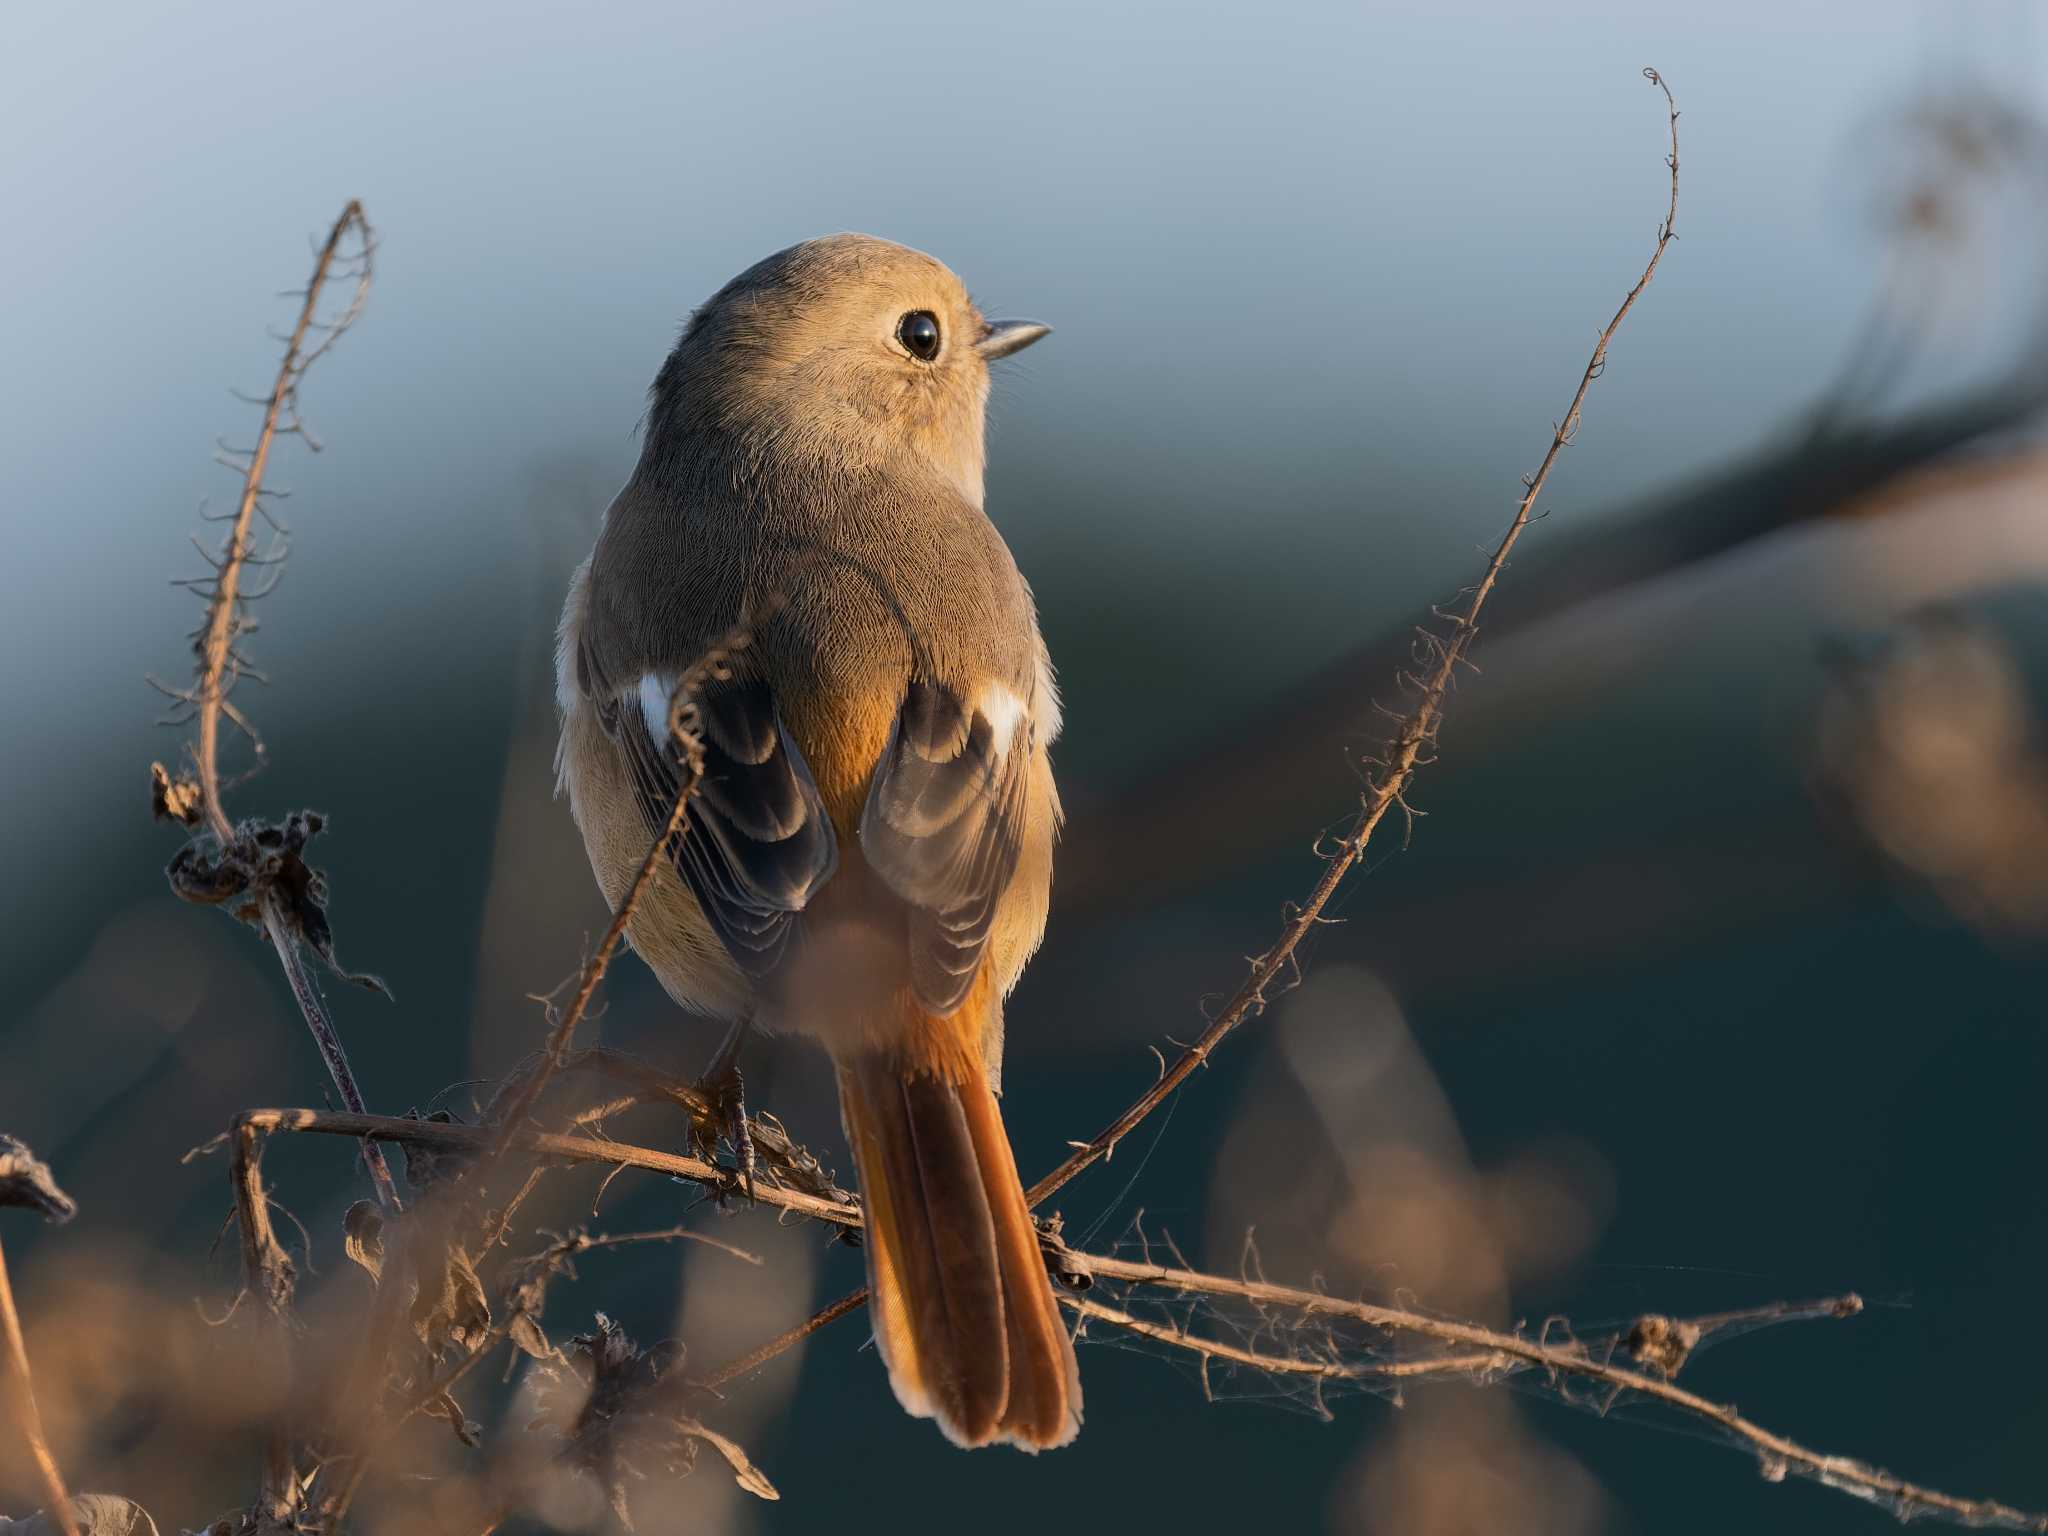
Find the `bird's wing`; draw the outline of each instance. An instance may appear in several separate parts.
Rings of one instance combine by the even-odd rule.
[[[1025,705],[1005,689],[991,688],[970,705],[939,684],[912,681],[873,778],[860,825],[861,851],[885,884],[910,907],[910,975],[919,999],[939,1014],[951,1013],[964,1000],[976,974],[1000,898],[1015,872],[1023,831],[1035,726]]]
[[[697,693],[704,771],[670,855],[730,958],[748,976],[760,980],[777,968],[795,931],[797,917],[837,868],[837,841],[827,812],[803,756],[783,725],[771,689],[759,680],[729,678],[708,680]],[[677,677],[652,669],[619,686],[594,675],[595,660],[586,650],[580,676],[606,733],[622,749],[651,838],[669,822],[682,780],[682,756],[668,729],[669,705]]]

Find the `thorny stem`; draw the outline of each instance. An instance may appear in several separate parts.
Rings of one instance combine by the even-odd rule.
[[[341,1134],[441,1151],[491,1153],[495,1132],[489,1128],[444,1122],[309,1109],[262,1108],[245,1111],[238,1121],[264,1132]],[[730,1188],[732,1171],[700,1158],[612,1140],[518,1130],[505,1145],[540,1158],[568,1163],[638,1168],[693,1182],[715,1191]],[[800,1190],[765,1183],[757,1187],[755,1203],[844,1227],[858,1227],[861,1212],[855,1204],[834,1201]]]
[[[1254,961],[1248,976],[1203,1032],[1124,1113],[1029,1189],[1027,1203],[1037,1206],[1093,1164],[1108,1157],[1119,1142],[1152,1113],[1184,1082],[1241,1023],[1262,1013],[1269,1000],[1266,992],[1284,973],[1344,880],[1362,857],[1379,823],[1402,798],[1439,728],[1445,700],[1478,629],[1478,619],[1534,509],[1561,451],[1574,440],[1589,387],[1605,368],[1609,344],[1655,274],[1674,232],[1679,176],[1677,110],[1668,87],[1653,68],[1642,72],[1666,96],[1670,131],[1670,202],[1647,265],[1599,336],[1570,403],[1505,532],[1462,611],[1450,617],[1451,635],[1429,637],[1436,661],[1416,703],[1397,729],[1378,777],[1371,780],[1351,830],[1328,858],[1320,878],[1274,944]]]
[[[1183,1292],[1235,1297],[1257,1304],[1282,1306],[1306,1316],[1334,1316],[1416,1335],[1557,1375],[1598,1382],[1618,1393],[1637,1394],[1716,1425],[1754,1451],[1770,1481],[1794,1471],[1831,1487],[1887,1504],[1902,1516],[1936,1514],[1962,1525],[2048,1532],[2048,1517],[1992,1501],[1963,1498],[1918,1485],[1854,1459],[1814,1451],[1743,1416],[1734,1405],[1719,1403],[1679,1386],[1659,1371],[1634,1369],[1588,1354],[1580,1344],[1554,1345],[1469,1324],[1262,1282],[1078,1254],[1077,1263],[1096,1276]],[[1785,1318],[1850,1317],[1861,1311],[1861,1299],[1851,1295],[1816,1303],[1785,1306]],[[1144,1329],[1147,1335],[1186,1346],[1189,1338],[1170,1329]],[[1062,1297],[1077,1310],[1087,1313],[1092,1305]],[[1254,1362],[1267,1369],[1273,1362],[1262,1357]],[[1220,1352],[1204,1344],[1203,1353]]]
[[[499,1116],[494,1136],[482,1166],[486,1172],[499,1163],[552,1077],[566,1061],[577,1030],[642,897],[681,828],[704,771],[703,748],[698,734],[697,699],[705,683],[718,676],[736,653],[752,642],[745,621],[733,627],[682,674],[670,695],[668,721],[670,736],[680,759],[680,782],[667,821],[649,848],[597,948],[583,966],[573,999],[555,1020],[538,1065],[525,1077]]]
[[[369,284],[368,253],[372,234],[359,201],[350,201],[336,221],[318,255],[304,294],[302,306],[264,409],[263,423],[245,470],[242,491],[222,561],[213,582],[206,618],[196,647],[200,661],[194,700],[197,712],[197,764],[207,826],[224,846],[234,836],[219,795],[218,746],[220,720],[229,687],[232,643],[241,617],[241,580],[253,550],[252,524],[263,493],[263,480],[281,420],[307,364],[325,348],[325,343],[308,356],[306,343],[323,290],[342,243],[351,229],[359,231],[366,250],[358,294]]]
[[[0,1250],[0,1349],[4,1349],[4,1369],[8,1386],[9,1415],[18,1425],[44,1487],[50,1516],[64,1536],[80,1536],[75,1514],[59,1468],[47,1441],[33,1391],[33,1380],[3,1250]]]
[[[201,808],[208,830],[224,849],[236,835],[225,811],[219,781],[219,734],[235,667],[234,640],[243,623],[242,579],[254,552],[253,521],[260,508],[271,451],[307,369],[353,321],[368,293],[374,237],[359,200],[351,200],[336,220],[316,258],[300,310],[264,408],[262,426],[248,458],[237,508],[211,587],[206,616],[195,646],[199,660],[192,700],[196,715],[196,756]],[[345,1105],[359,1111],[365,1106],[336,1030],[299,954],[299,947],[276,895],[265,889],[259,898],[263,921],[309,1031]],[[341,248],[352,230],[363,243],[355,291],[346,311],[325,329],[325,340],[307,347],[323,294]],[[393,1213],[400,1209],[395,1182],[381,1151],[366,1141],[361,1151],[380,1204]]]

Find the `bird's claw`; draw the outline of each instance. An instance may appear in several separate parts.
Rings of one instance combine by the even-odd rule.
[[[712,1161],[716,1161],[717,1142],[721,1140],[732,1150],[734,1183],[750,1204],[756,1200],[757,1152],[750,1128],[744,1095],[744,1078],[736,1063],[728,1061],[716,1064],[698,1083],[699,1090],[709,1102],[716,1130],[710,1138],[712,1145],[705,1149]]]

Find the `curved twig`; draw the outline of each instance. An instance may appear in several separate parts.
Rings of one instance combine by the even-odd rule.
[[[1350,872],[1357,865],[1382,819],[1402,798],[1439,728],[1447,695],[1478,631],[1478,619],[1532,513],[1558,457],[1576,436],[1589,386],[1604,371],[1610,343],[1654,276],[1674,233],[1679,180],[1677,109],[1668,87],[1654,68],[1642,73],[1666,95],[1670,136],[1670,192],[1667,212],[1646,267],[1599,336],[1566,412],[1558,423],[1538,470],[1525,480],[1525,491],[1478,584],[1471,589],[1463,609],[1448,616],[1449,634],[1425,633],[1434,661],[1415,704],[1396,731],[1377,776],[1371,777],[1352,829],[1327,858],[1322,874],[1272,946],[1254,960],[1250,973],[1199,1037],[1119,1116],[1029,1189],[1026,1199],[1035,1207],[1095,1163],[1108,1158],[1121,1140],[1155,1111],[1241,1023],[1264,1012],[1270,987],[1290,974],[1297,952]]]

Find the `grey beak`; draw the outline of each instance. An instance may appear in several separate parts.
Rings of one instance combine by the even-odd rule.
[[[1048,325],[1030,320],[1013,319],[991,321],[984,336],[977,344],[977,349],[984,359],[991,361],[1008,356],[1021,350],[1049,334],[1052,328]]]

